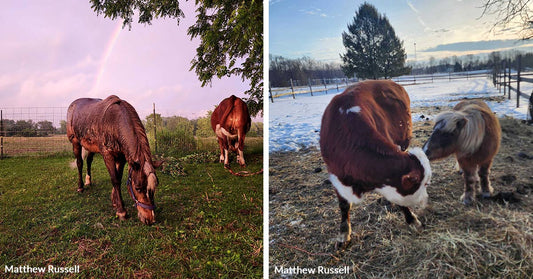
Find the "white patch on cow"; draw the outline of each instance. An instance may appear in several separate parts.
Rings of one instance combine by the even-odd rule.
[[[400,145],[397,145],[398,149],[398,151],[402,151],[402,149]]]
[[[87,174],[85,178],[85,185],[90,185],[91,183],[91,176],[90,176]]]
[[[347,110],[346,109],[346,113],[352,112],[353,113],[357,113],[361,112],[361,107],[358,106],[354,106],[352,107]]]
[[[340,196],[341,196],[345,199],[350,203],[354,203],[355,204],[360,203],[363,199],[354,194],[351,186],[347,186],[343,184],[340,181],[336,175],[332,174],[330,174],[330,180],[333,185],[336,189]]]
[[[219,124],[217,124],[215,130],[215,134],[216,132],[217,137],[222,138],[224,137],[224,135],[221,130],[221,125]]]
[[[393,187],[385,184],[382,188],[378,188],[373,191],[379,193],[385,197],[389,201],[395,204],[403,206],[410,207],[417,206],[421,208],[425,208],[427,204],[428,196],[425,186],[420,186],[418,190],[411,195],[404,196],[397,192],[397,189]]]
[[[417,157],[421,164],[424,169],[424,178],[422,179],[421,186],[427,187],[430,183],[431,178],[432,174],[430,163],[428,158],[425,153],[421,148],[417,147],[410,149],[408,152],[413,155]]]
[[[344,109],[341,107],[339,107],[339,112],[342,114],[344,114]]]

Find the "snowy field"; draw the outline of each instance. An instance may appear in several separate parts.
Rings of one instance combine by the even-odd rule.
[[[297,96],[296,99],[290,98],[277,98],[270,104],[269,119],[270,152],[283,151],[296,151],[302,148],[312,146],[318,146],[319,134],[322,114],[332,98],[341,92],[330,91],[329,94],[322,94],[318,96]],[[411,108],[438,106],[443,109],[447,107],[451,108],[463,98],[497,97],[502,95],[492,84],[491,80],[484,78],[476,78],[468,80],[437,80],[433,83],[405,86],[411,101]],[[501,102],[487,102],[489,106],[499,117],[508,116],[520,119],[526,119],[528,99],[520,98],[520,108],[516,108],[516,93],[512,92],[511,100],[506,99]],[[521,91],[530,94],[533,89],[533,84],[521,83]],[[420,114],[412,113],[413,122],[421,120]],[[436,115],[424,115],[431,119]]]

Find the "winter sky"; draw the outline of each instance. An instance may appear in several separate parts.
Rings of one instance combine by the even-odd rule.
[[[480,18],[483,12],[481,0],[402,0],[398,1],[388,0],[373,0],[368,2],[375,6],[379,13],[386,15],[395,30],[397,35],[403,42],[409,60],[414,60],[415,44],[416,48],[417,61],[427,60],[432,56],[439,59],[447,56],[486,53],[495,50],[503,50],[517,48],[533,51],[533,42],[526,43],[517,41],[518,37],[511,26],[504,32],[491,32],[494,17],[490,16]],[[342,32],[347,30],[347,25],[352,22],[356,12],[364,0],[331,0],[327,1],[317,0],[269,0],[270,54],[279,55],[289,58],[295,58],[306,56],[319,60],[340,62],[339,54],[345,52],[341,36]],[[485,42],[496,40],[498,42]]]
[[[194,72],[189,70],[199,39],[190,40],[186,29],[195,22],[194,1],[179,1],[186,16],[178,23],[172,19],[155,19],[151,25],[133,24],[131,30],[122,29],[122,19],[112,20],[92,11],[89,1],[55,0],[11,0],[2,2],[0,13],[0,107],[66,107],[74,100],[81,97],[95,97],[102,98],[115,94],[131,103],[143,119],[152,112],[152,103],[156,104],[157,112],[165,116],[177,115],[194,118],[203,116],[223,99],[233,94],[243,97],[248,84],[237,77],[212,80],[212,86],[202,87]]]

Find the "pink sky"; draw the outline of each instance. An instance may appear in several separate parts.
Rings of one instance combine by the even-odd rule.
[[[233,94],[242,98],[248,84],[237,77],[214,79],[211,86],[202,87],[194,72],[189,70],[199,39],[191,41],[186,29],[194,23],[194,1],[179,1],[186,17],[178,25],[173,19],[156,19],[149,25],[132,24],[131,30],[121,28],[122,19],[113,21],[95,13],[91,8],[89,1],[53,0],[37,1],[7,1],[0,10],[0,32],[2,39],[0,46],[0,107],[66,107],[74,100],[81,97],[93,97],[104,98],[113,93],[131,103],[137,110],[143,120],[152,110],[152,104],[156,103],[156,110],[164,116],[178,115],[193,118],[202,117],[224,98]]]

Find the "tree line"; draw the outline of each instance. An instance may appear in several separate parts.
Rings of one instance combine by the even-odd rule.
[[[56,134],[66,134],[66,121],[61,121],[60,128],[54,127],[52,122],[46,120],[42,121],[35,122],[32,120],[18,120],[2,119],[2,136],[9,137],[17,136],[28,137],[35,137],[46,136]]]
[[[154,124],[157,132],[166,131],[172,132],[173,131],[181,131],[194,137],[214,137],[215,135],[211,126],[211,117],[212,111],[207,111],[206,116],[191,120],[191,119],[179,116],[162,117],[161,114],[151,114],[147,116],[143,123],[148,134],[153,133],[154,129]],[[253,122],[247,136],[263,136],[263,122]]]

